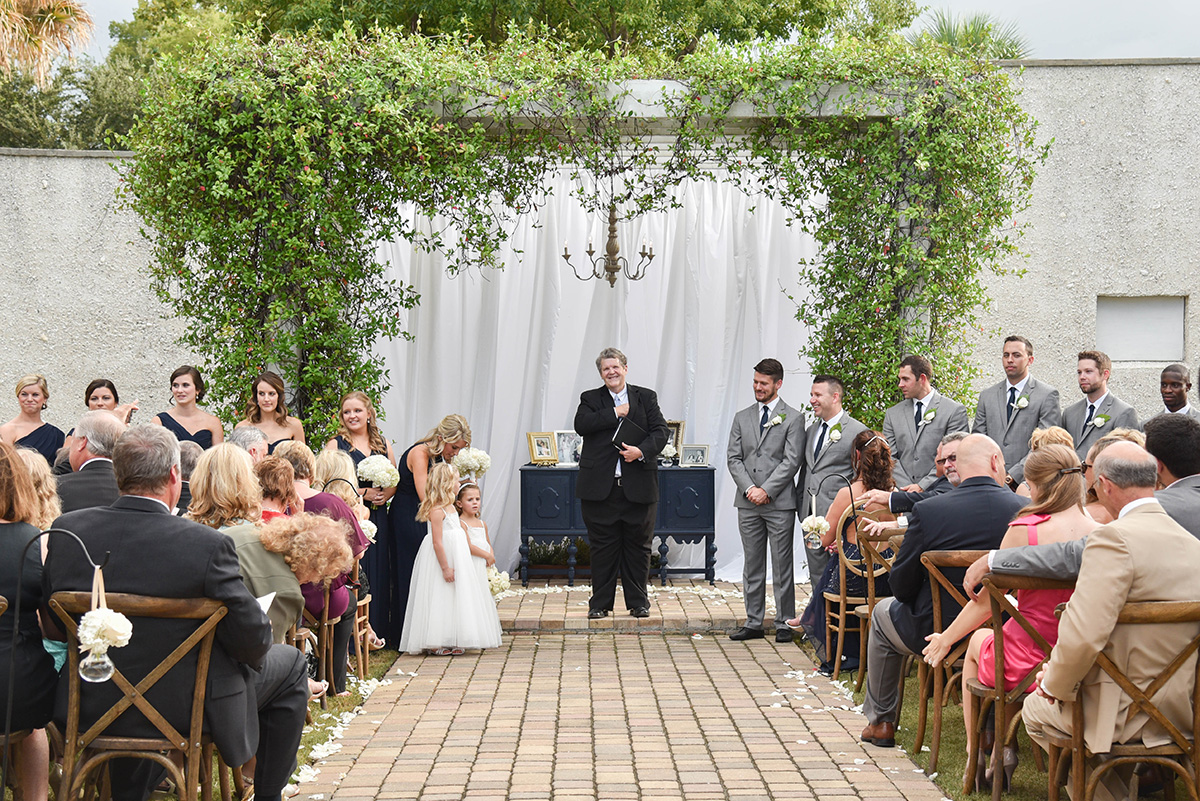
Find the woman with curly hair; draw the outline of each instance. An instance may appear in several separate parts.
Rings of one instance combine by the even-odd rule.
[[[221,443],[205,451],[197,463],[190,480],[191,500],[186,517],[214,529],[221,529],[238,524],[257,523],[261,517],[261,490],[252,470],[251,456],[244,450],[230,443]]]
[[[852,464],[857,474],[850,486],[839,490],[826,514],[830,529],[822,536],[821,545],[831,552],[836,552],[835,536],[843,536],[843,551],[851,561],[861,558],[852,517],[847,519],[843,532],[836,531],[837,524],[856,498],[870,490],[892,491],[894,487],[892,451],[881,433],[865,429],[855,437],[852,446]],[[785,621],[790,628],[802,628],[813,643],[821,663],[819,670],[826,675],[834,675],[840,671],[857,669],[858,633],[847,632],[841,666],[834,666],[829,661],[829,655],[834,652],[833,643],[825,643],[825,592],[840,593],[839,560],[831,558],[820,578],[814,583],[808,607],[799,618]],[[847,575],[847,595],[865,596],[867,587],[864,577]],[[868,502],[860,511],[881,512],[886,517],[892,517],[885,505]],[[882,595],[891,594],[884,576],[876,579],[876,593]]]

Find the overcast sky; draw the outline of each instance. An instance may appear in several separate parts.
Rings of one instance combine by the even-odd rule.
[[[986,12],[999,19],[1015,21],[1032,47],[1032,57],[1040,59],[1072,59],[1200,57],[1200,2],[1196,0],[1140,0],[1134,3],[1114,0],[936,0],[927,4],[931,8],[947,8],[956,13]],[[96,21],[95,36],[87,52],[96,59],[102,59],[109,49],[108,26],[110,22],[131,19],[137,0],[90,0],[86,5]]]

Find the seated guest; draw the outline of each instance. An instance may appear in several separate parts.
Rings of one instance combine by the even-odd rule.
[[[1114,743],[1141,742],[1149,748],[1171,743],[1161,727],[1151,722],[1095,663],[1101,651],[1142,689],[1147,687],[1196,634],[1196,625],[1116,627],[1117,617],[1126,603],[1195,599],[1195,576],[1200,570],[1200,541],[1168,516],[1153,496],[1158,474],[1155,459],[1134,443],[1120,442],[1107,448],[1096,458],[1097,494],[1115,520],[1090,532],[1078,561],[1056,560],[1056,576],[1077,575],[1077,589],[1061,618],[1058,641],[1038,680],[1037,694],[1025,700],[1023,718],[1031,739],[1045,748],[1048,730],[1072,734],[1075,704],[1083,703],[1086,747],[1094,754],[1107,754]],[[1191,667],[1186,667],[1155,694],[1154,703],[1181,732],[1191,733],[1193,720]],[[1126,798],[1131,794],[1127,766],[1106,772],[1095,798]],[[1020,550],[1063,552],[1061,547],[1038,546]]]
[[[61,506],[57,489],[57,482],[50,468],[37,452],[30,449],[22,448],[15,451],[28,470],[33,484],[38,503],[38,511],[27,521],[41,530],[48,529],[52,523],[61,513]],[[46,538],[41,539],[41,550],[44,554]]]
[[[925,638],[933,632],[933,604],[929,578],[920,558],[927,551],[997,548],[1022,501],[1002,484],[1006,477],[1004,457],[997,443],[983,435],[971,435],[960,441],[956,463],[961,482],[955,490],[917,503],[910,514],[908,532],[889,576],[894,597],[881,599],[873,610],[869,635],[867,687],[863,711],[869,722],[860,739],[884,747],[894,747],[895,724],[898,719],[898,692],[902,666],[907,655],[919,655],[925,646]],[[951,620],[959,610],[948,592],[941,595],[942,620]],[[943,572],[955,582],[963,571],[949,568]]]
[[[241,448],[250,454],[254,465],[259,462],[269,453],[269,448],[266,434],[257,427],[247,425],[235,429],[226,441]]]
[[[1037,429],[1031,434],[1029,446],[1031,453],[1045,446],[1053,444],[1059,444],[1073,447],[1073,439],[1069,432],[1059,426],[1052,426],[1047,428]],[[1023,481],[1014,489],[1018,494],[1027,498],[1031,497],[1028,482]]]
[[[841,536],[847,560],[861,560],[853,517],[848,518],[842,532],[834,530],[854,499],[868,490],[889,491],[894,485],[894,468],[889,445],[878,432],[863,430],[856,435],[852,444],[851,461],[857,475],[850,486],[839,490],[828,510],[829,530],[821,537],[821,545],[832,554],[838,553],[835,537]],[[819,670],[826,675],[857,669],[858,633],[849,633],[843,646],[843,663],[837,666],[832,664],[832,658],[836,653],[835,643],[825,643],[826,592],[837,593],[841,590],[839,560],[831,558],[813,589],[809,604],[799,619],[784,621],[791,628],[802,627],[815,647],[821,663]],[[866,596],[867,586],[865,577],[847,574],[847,595]],[[881,595],[889,594],[886,579],[881,577],[876,586]],[[886,511],[882,505],[866,502],[865,512]]]
[[[53,660],[43,647],[38,622],[38,609],[44,598],[41,584],[42,562],[38,546],[26,547],[43,525],[38,521],[42,506],[25,463],[12,445],[0,441],[0,592],[13,607],[0,617],[0,688],[8,689],[10,664],[18,679],[12,710],[12,731],[32,729],[34,733],[14,747],[17,764],[22,773],[26,801],[46,801],[48,796],[49,748],[44,726],[50,721],[54,709],[57,675]],[[39,453],[32,456],[49,472],[49,465]],[[14,611],[19,590],[22,614],[17,618]],[[13,646],[13,627],[19,632],[15,652]],[[24,568],[19,589],[17,580],[23,560]],[[0,704],[0,714],[5,714],[7,707]]]
[[[254,466],[254,473],[259,482],[262,495],[262,521],[268,523],[279,517],[302,511],[303,505],[295,491],[295,475],[291,463],[278,456],[270,455]]]
[[[316,455],[312,486],[317,490],[331,494],[341,499],[354,511],[357,518],[361,521],[369,518],[369,513],[358,490],[359,486],[355,466],[351,455],[345,451],[325,448]]]
[[[924,491],[890,491],[879,489],[867,490],[856,498],[857,502],[874,504],[885,507],[890,511],[897,514],[909,512],[917,502],[946,492],[957,486],[960,481],[956,467],[958,443],[969,435],[967,431],[948,433],[939,443],[935,456],[935,465],[937,480]],[[891,522],[882,521],[878,523],[867,523],[870,533],[876,533],[892,526]]]
[[[196,443],[189,440],[180,443],[180,467],[182,483],[180,497],[176,509],[179,514],[186,514],[191,500],[190,480],[200,457],[205,451]]]
[[[68,458],[72,472],[59,476],[57,487],[63,513],[85,508],[110,505],[119,496],[111,456],[116,442],[125,429],[125,424],[107,411],[98,410],[85,413],[75,427],[72,443],[68,449]]]
[[[18,416],[0,427],[0,440],[22,447],[33,449],[42,455],[52,465],[57,452],[64,442],[66,436],[60,429],[41,420],[41,413],[46,408],[50,395],[47,382],[43,375],[30,374],[20,378],[16,385],[16,395],[20,409]]]
[[[174,407],[171,412],[160,412],[153,418],[152,423],[168,428],[180,441],[194,441],[205,449],[224,441],[223,427],[220,420],[215,416],[201,409],[198,404],[203,401],[206,389],[200,373],[194,366],[185,365],[176,369],[171,375],[170,385]]]
[[[84,397],[86,408],[91,411],[108,411],[117,417],[124,425],[128,425],[131,416],[138,408],[138,402],[119,405],[119,396],[113,382],[107,379],[96,379],[87,386]],[[67,433],[63,449],[59,450],[54,463],[54,474],[61,476],[72,471],[67,457],[75,433],[73,429]]]
[[[306,664],[297,649],[272,644],[270,622],[240,578],[234,546],[229,538],[205,526],[172,516],[180,488],[178,440],[159,426],[143,425],[130,427],[117,442],[112,458],[121,497],[111,506],[80,510],[60,517],[55,526],[75,532],[93,555],[111,554],[103,573],[107,592],[177,598],[207,597],[224,603],[228,611],[217,627],[211,658],[204,716],[216,745],[228,765],[242,765],[256,755],[254,783],[257,797],[278,801],[295,767],[307,702]],[[195,621],[136,618],[130,643],[109,655],[131,682],[141,681],[149,665],[156,665],[194,631]],[[51,535],[44,571],[44,596],[61,591],[90,591],[94,570],[77,543],[64,536]],[[109,763],[113,798],[117,801],[145,801],[163,773],[161,766],[142,760],[117,759]],[[182,666],[164,675],[151,692],[151,700],[173,726],[185,729],[190,714],[192,678]],[[81,720],[88,726],[121,697],[119,687],[104,683],[87,685],[81,699]],[[108,731],[125,736],[159,736],[140,716],[122,715]],[[55,715],[61,726],[66,714],[66,692],[60,692]]]
[[[186,518],[215,529],[222,529],[230,526],[258,522],[261,515],[261,493],[251,467],[249,454],[229,443],[222,443],[204,452],[197,464],[191,480],[192,498]]]
[[[268,443],[268,452],[273,452],[275,447],[282,442],[291,440],[301,443],[306,442],[302,423],[296,417],[290,416],[285,401],[285,388],[283,380],[279,375],[271,371],[265,371],[252,379],[250,397],[245,409],[245,419],[237,423],[235,430],[247,427],[255,427],[263,432]]]
[[[348,542],[355,559],[360,558],[370,542],[363,533],[354,512],[339,497],[314,490],[310,486],[315,467],[315,457],[306,445],[298,442],[283,442],[275,449],[275,454],[287,460],[295,472],[294,486],[306,512],[321,514],[346,524]],[[333,685],[338,696],[347,694],[345,684],[349,642],[353,633],[354,615],[352,610],[356,608],[357,596],[348,589],[352,571],[348,570],[330,583],[329,620],[339,619],[333,631],[334,665]],[[319,619],[325,607],[324,586],[317,582],[302,585],[308,613]]]
[[[1083,484],[1082,469],[1068,433],[1066,442],[1039,446],[1032,449],[1025,462],[1024,479],[1030,485],[1031,501],[1012,522],[1000,546],[1001,550],[1021,545],[1078,540],[1096,527],[1096,523],[1083,509]],[[963,609],[943,633],[929,634],[923,656],[930,665],[937,667],[955,643],[975,631],[970,640],[962,676],[964,699],[968,694],[967,683],[976,678],[986,686],[995,686],[993,633],[990,629],[974,631],[992,616],[988,597],[981,595]],[[1004,625],[1005,689],[1010,692],[1023,677],[1043,660],[1044,652],[1022,626],[1010,619]],[[1019,608],[1024,616],[1052,646],[1058,640],[1058,621],[1054,614],[1055,606],[1069,600],[1072,590],[1018,590]],[[990,751],[981,747],[975,780],[976,791],[982,789],[987,780]],[[963,704],[968,755],[974,747],[975,728],[970,704]],[[1006,744],[1004,750],[1005,785],[1009,783],[1017,762],[1016,748]]]
[[[1095,489],[1095,478],[1092,468],[1096,457],[1107,447],[1117,442],[1127,441],[1132,442],[1140,446],[1144,446],[1145,440],[1142,433],[1133,429],[1125,428],[1117,428],[1098,440],[1089,450],[1086,459],[1083,463],[1085,483],[1087,488],[1085,500],[1085,510],[1100,524],[1105,524],[1111,522],[1109,514],[1097,497]]]
[[[1183,414],[1168,415],[1164,414],[1150,419],[1145,423],[1145,448],[1157,460],[1160,489],[1154,496],[1169,516],[1195,536],[1200,539],[1200,421]]]

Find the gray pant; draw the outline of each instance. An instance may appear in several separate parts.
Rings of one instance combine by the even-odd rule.
[[[771,510],[738,508],[738,518],[744,557],[743,582],[744,598],[747,616],[746,628],[763,629],[765,610],[765,589],[767,550],[769,543],[776,607],[775,623],[777,628],[784,628],[783,621],[795,617],[795,599],[793,553],[793,539],[796,513],[792,510]]]
[[[867,654],[867,669],[866,694],[863,706],[863,712],[871,726],[883,721],[894,723],[898,721],[898,705],[902,666],[906,657],[913,654],[903,642],[896,630],[890,615],[890,607],[897,602],[892,596],[877,601],[872,614]]]

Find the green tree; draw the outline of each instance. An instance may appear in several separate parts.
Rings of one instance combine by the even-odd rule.
[[[999,20],[984,12],[956,15],[945,9],[935,9],[923,29],[908,33],[909,42],[918,46],[927,41],[932,41],[976,57],[991,59],[1027,59],[1033,51],[1015,22]]]
[[[58,74],[44,87],[39,87],[32,76],[22,72],[15,72],[6,78],[0,78],[0,147],[53,149],[63,147],[67,137],[70,103],[64,90],[64,74]]]
[[[64,146],[73,149],[119,149],[125,147],[125,139],[132,127],[141,106],[141,89],[145,76],[144,70],[133,61],[111,54],[100,64],[91,63],[70,72],[66,77],[71,103]]]
[[[233,27],[232,18],[212,3],[195,0],[140,0],[130,20],[110,23],[109,30],[114,42],[110,56],[147,68],[162,55],[177,55],[194,48],[197,44],[230,34]]]

